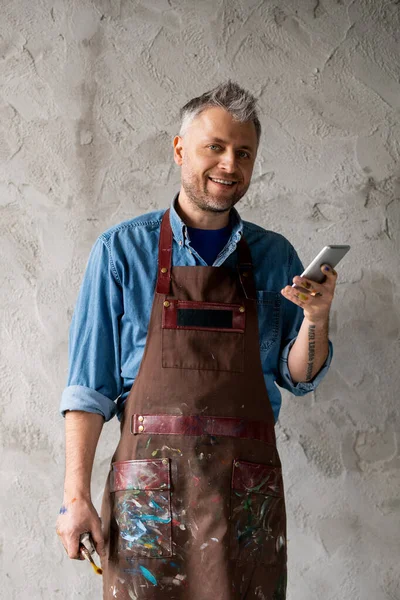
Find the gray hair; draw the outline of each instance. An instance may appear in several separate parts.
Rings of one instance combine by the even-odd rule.
[[[257,99],[249,92],[241,87],[236,83],[229,80],[204,93],[200,96],[192,99],[184,106],[180,109],[181,126],[179,134],[183,138],[189,126],[196,117],[200,115],[205,109],[213,107],[221,107],[231,114],[234,119],[242,123],[252,121],[255,126],[257,138],[257,149],[259,145],[261,134],[261,126],[256,109],[256,105]]]

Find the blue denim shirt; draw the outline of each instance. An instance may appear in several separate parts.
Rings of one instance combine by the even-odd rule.
[[[144,351],[157,274],[159,230],[164,210],[149,213],[115,225],[99,236],[91,251],[71,322],[69,338],[69,369],[67,385],[62,394],[60,410],[64,416],[66,410],[79,410],[101,414],[107,421],[116,415],[121,418],[124,403],[137,375]],[[237,211],[233,208],[230,214],[232,231],[228,242],[216,259],[213,266],[225,266],[235,268],[237,260],[236,244],[244,234],[252,254],[257,292],[260,354],[265,382],[276,421],[280,412],[281,394],[276,384],[299,396],[314,390],[328,370],[332,355],[332,345],[329,341],[329,355],[321,370],[311,382],[294,384],[288,369],[288,353],[295,340],[303,318],[303,310],[280,295],[280,290],[304,269],[292,245],[281,235],[241,219]],[[187,228],[174,209],[177,193],[171,204],[170,220],[173,233],[173,265],[186,266],[207,265],[191,246]]]

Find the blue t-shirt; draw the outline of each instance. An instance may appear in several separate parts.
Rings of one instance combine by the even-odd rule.
[[[187,227],[190,244],[208,265],[212,266],[217,257],[229,240],[231,231],[231,224],[223,228],[215,230],[207,230],[191,227]]]

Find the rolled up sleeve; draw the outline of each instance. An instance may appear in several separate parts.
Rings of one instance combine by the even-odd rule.
[[[123,301],[122,288],[108,246],[100,236],[93,246],[88,261],[71,322],[69,334],[69,365],[67,385],[62,394],[60,406],[60,413],[65,416],[66,411],[77,410],[101,414],[107,422],[116,414],[116,400],[121,393],[122,383],[120,372],[120,320],[123,313]]]
[[[301,382],[295,383],[291,377],[288,365],[288,356],[291,348],[295,342],[303,320],[303,309],[283,297],[283,308],[282,341],[279,362],[279,376],[277,380],[278,385],[283,388],[298,396],[304,395],[315,390],[326,374],[330,366],[333,354],[333,347],[332,342],[328,339],[329,349],[327,359],[319,371],[312,380],[305,382]],[[294,248],[292,248],[292,253],[289,264],[287,285],[292,285],[294,275],[300,275],[305,270]]]
[[[285,388],[297,396],[304,395],[315,390],[326,374],[330,366],[333,354],[333,346],[331,341],[329,339],[329,349],[327,359],[317,374],[309,381],[295,383],[292,378],[288,366],[288,358],[289,352],[296,340],[296,338],[294,338],[286,345],[281,353],[279,366],[281,379],[280,382],[281,387]]]

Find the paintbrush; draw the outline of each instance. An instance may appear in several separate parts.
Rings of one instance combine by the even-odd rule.
[[[94,546],[90,536],[90,534],[86,533],[81,535],[80,540],[80,544],[79,549],[81,554],[85,559],[89,561],[93,568],[96,574],[102,575],[102,569],[96,565],[91,555],[91,552],[85,544],[88,544],[94,552]]]

